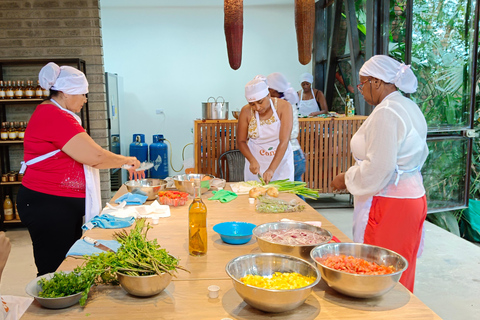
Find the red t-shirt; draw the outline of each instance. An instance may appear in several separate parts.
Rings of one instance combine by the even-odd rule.
[[[85,131],[82,127],[72,115],[51,104],[42,104],[37,106],[28,123],[24,139],[24,161],[26,162],[37,157],[62,148],[71,138],[80,133]],[[28,166],[22,181],[23,186],[35,191],[57,196],[73,197],[80,198],[85,197],[85,177],[83,165],[72,158],[62,151],[53,156],[34,164]]]

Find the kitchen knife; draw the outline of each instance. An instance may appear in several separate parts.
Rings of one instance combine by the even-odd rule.
[[[265,181],[263,179],[262,175],[259,173],[257,173],[257,175],[259,179],[263,186],[264,184],[265,186]]]
[[[93,245],[99,249],[104,250],[102,251],[114,252],[113,250],[104,245],[100,243],[96,240],[87,236],[83,238],[85,242],[86,242]]]

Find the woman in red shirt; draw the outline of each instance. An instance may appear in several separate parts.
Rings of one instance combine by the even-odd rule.
[[[81,71],[69,66],[60,67],[51,62],[40,70],[39,80],[42,87],[50,90],[50,98],[37,106],[29,121],[24,140],[24,162],[21,170],[27,169],[17,196],[17,207],[21,220],[28,228],[33,244],[35,262],[40,275],[55,271],[64,259],[69,249],[82,235],[83,216],[86,214],[87,221],[102,211],[98,169],[120,168],[123,164],[130,166],[130,177],[138,178],[139,176],[135,171],[141,164],[136,158],[117,155],[102,148],[86,133],[81,124],[81,119],[76,115],[87,101],[88,83],[85,76]]]

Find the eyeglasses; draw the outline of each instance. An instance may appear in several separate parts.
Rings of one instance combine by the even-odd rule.
[[[366,79],[366,80],[357,85],[357,89],[362,93],[363,91],[363,87],[365,83],[370,82],[371,84],[371,80],[370,79]]]

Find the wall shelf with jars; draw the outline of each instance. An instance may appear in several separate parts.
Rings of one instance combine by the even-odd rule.
[[[16,194],[21,183],[23,175],[19,174],[20,163],[23,159],[23,137],[31,115],[36,106],[49,97],[49,90],[44,90],[39,86],[38,79],[39,72],[43,66],[50,62],[54,62],[61,66],[68,65],[77,68],[86,74],[86,65],[84,60],[76,58],[70,59],[34,59],[0,60],[0,178],[0,200],[4,205],[4,210],[0,210],[0,230],[3,229],[3,223],[21,223],[16,214]],[[89,133],[89,124],[88,101],[79,115],[82,119],[83,126]],[[13,214],[5,216],[5,212],[9,212],[10,205],[7,200],[7,194],[9,199],[13,204]]]

